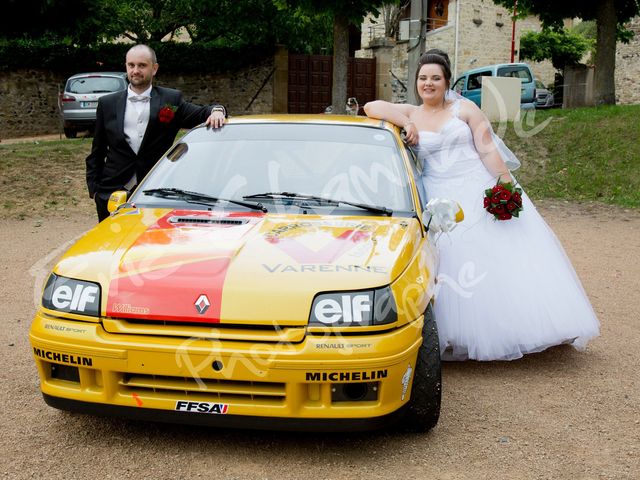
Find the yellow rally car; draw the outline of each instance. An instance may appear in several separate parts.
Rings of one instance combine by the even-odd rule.
[[[378,428],[390,423],[415,431],[426,431],[437,423],[440,409],[441,381],[438,336],[431,308],[437,260],[423,212],[424,201],[417,178],[420,167],[391,124],[360,117],[316,116],[250,116],[233,119],[219,131],[198,127],[179,139],[128,199],[124,191],[111,195],[112,215],[78,240],[55,266],[45,285],[42,300],[29,334],[45,402],[58,409],[180,423],[282,429],[343,430]]]

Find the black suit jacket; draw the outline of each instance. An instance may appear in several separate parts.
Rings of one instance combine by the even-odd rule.
[[[138,153],[134,153],[124,137],[124,118],[127,99],[127,90],[104,96],[99,99],[96,115],[96,125],[91,152],[86,159],[86,174],[88,190],[91,197],[96,193],[108,193],[122,189],[135,173],[139,182],[171,146],[175,140],[177,132],[182,128],[192,128],[204,122],[210,114],[213,106],[198,106],[184,101],[180,91],[161,87],[153,87],[151,91],[149,122]],[[162,123],[159,119],[159,111],[166,105],[176,107],[175,115],[170,123]]]

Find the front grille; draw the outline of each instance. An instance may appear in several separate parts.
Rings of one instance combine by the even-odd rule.
[[[165,396],[170,397],[183,396],[187,399],[205,401],[217,401],[221,403],[249,404],[256,403],[274,405],[283,405],[286,396],[284,383],[243,381],[219,379],[198,379],[182,377],[136,374],[123,373],[119,384],[124,393],[130,395],[135,393],[141,396]]]
[[[102,323],[105,332],[116,334],[139,335],[185,338],[196,338],[222,340],[273,343],[298,343],[303,341],[306,333],[305,326],[250,325],[234,325],[214,323],[209,324],[169,321],[160,321],[125,319],[103,318]]]

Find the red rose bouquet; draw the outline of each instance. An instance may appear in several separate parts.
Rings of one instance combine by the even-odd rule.
[[[514,217],[518,217],[523,208],[522,205],[522,189],[509,182],[504,183],[499,180],[494,187],[485,190],[484,207],[489,213],[493,215],[496,220],[508,220]]]
[[[161,123],[165,124],[169,124],[174,118],[177,107],[172,105],[167,104],[160,109],[158,114],[158,118]]]

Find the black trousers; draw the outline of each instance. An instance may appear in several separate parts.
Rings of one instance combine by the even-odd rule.
[[[95,200],[98,217],[99,223],[110,215],[107,207],[108,205],[108,201],[110,197],[111,193],[105,193],[97,192],[94,196],[94,200]]]

